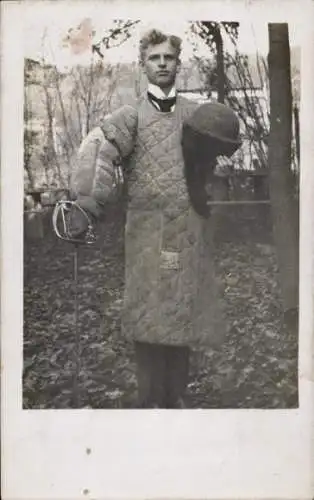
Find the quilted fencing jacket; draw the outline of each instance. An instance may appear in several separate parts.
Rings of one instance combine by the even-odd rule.
[[[214,270],[212,235],[210,219],[203,219],[195,213],[190,204],[186,185],[181,147],[181,132],[183,120],[194,111],[196,104],[178,95],[174,112],[163,113],[154,108],[144,94],[134,106],[126,105],[103,119],[100,126],[89,133],[83,142],[78,153],[77,167],[72,179],[72,189],[79,204],[97,217],[101,215],[106,202],[112,191],[114,182],[114,166],[122,160],[128,159],[128,206],[125,231],[125,280],[124,303],[122,318],[122,332],[129,339],[167,345],[210,346],[221,342],[225,329],[222,318],[221,305]]]

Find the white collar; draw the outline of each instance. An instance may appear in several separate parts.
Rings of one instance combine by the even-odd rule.
[[[156,97],[156,98],[161,99],[172,98],[176,96],[176,90],[175,86],[172,87],[168,95],[165,95],[165,94],[161,88],[156,85],[149,83],[148,86],[148,91]]]

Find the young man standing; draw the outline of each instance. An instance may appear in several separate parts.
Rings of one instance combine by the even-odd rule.
[[[133,106],[124,106],[102,120],[100,127],[93,130],[82,143],[79,153],[76,172],[73,176],[72,187],[77,203],[91,216],[97,219],[103,211],[112,190],[115,164],[127,160],[128,206],[125,233],[125,290],[122,323],[123,334],[134,341],[138,373],[138,407],[143,408],[185,408],[184,396],[188,380],[190,347],[208,345],[220,336],[222,329],[214,277],[212,258],[206,225],[208,214],[206,186],[208,168],[204,168],[199,176],[201,165],[213,165],[218,151],[197,151],[194,124],[197,105],[176,93],[175,81],[180,65],[181,39],[152,30],[143,37],[140,43],[140,62],[148,81],[148,89]],[[86,230],[86,222],[80,211],[73,212],[71,231],[75,235]],[[186,144],[182,147],[182,128],[185,123]],[[196,119],[204,126],[202,114]],[[235,148],[236,139],[231,138]]]

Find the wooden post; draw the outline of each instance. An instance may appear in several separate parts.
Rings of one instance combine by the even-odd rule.
[[[272,24],[268,24],[269,37],[269,54],[268,58],[269,68],[270,100],[270,128],[268,157],[270,177],[270,192],[273,220],[274,239],[277,252],[283,303],[285,311],[296,309],[298,305],[298,285],[299,277],[298,270],[299,264],[298,245],[298,207],[294,197],[293,180],[291,165],[292,117],[292,100],[290,56],[288,25],[284,23]]]
[[[42,239],[44,236],[43,213],[41,209],[35,208],[24,212],[24,230],[26,239],[31,240],[35,240]]]
[[[294,119],[295,131],[296,151],[298,166],[299,168],[300,162],[300,134],[299,115],[299,110],[297,106],[294,106]]]

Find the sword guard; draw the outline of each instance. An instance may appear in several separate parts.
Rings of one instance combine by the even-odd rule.
[[[53,227],[54,231],[58,238],[75,244],[86,244],[90,245],[96,242],[96,235],[93,226],[92,221],[87,212],[78,204],[74,201],[66,200],[61,200],[56,203],[54,208],[52,217]],[[76,238],[71,235],[68,225],[68,220],[67,216],[69,212],[73,209],[73,207],[81,212],[85,217],[87,221],[87,229],[82,235],[82,237]]]

